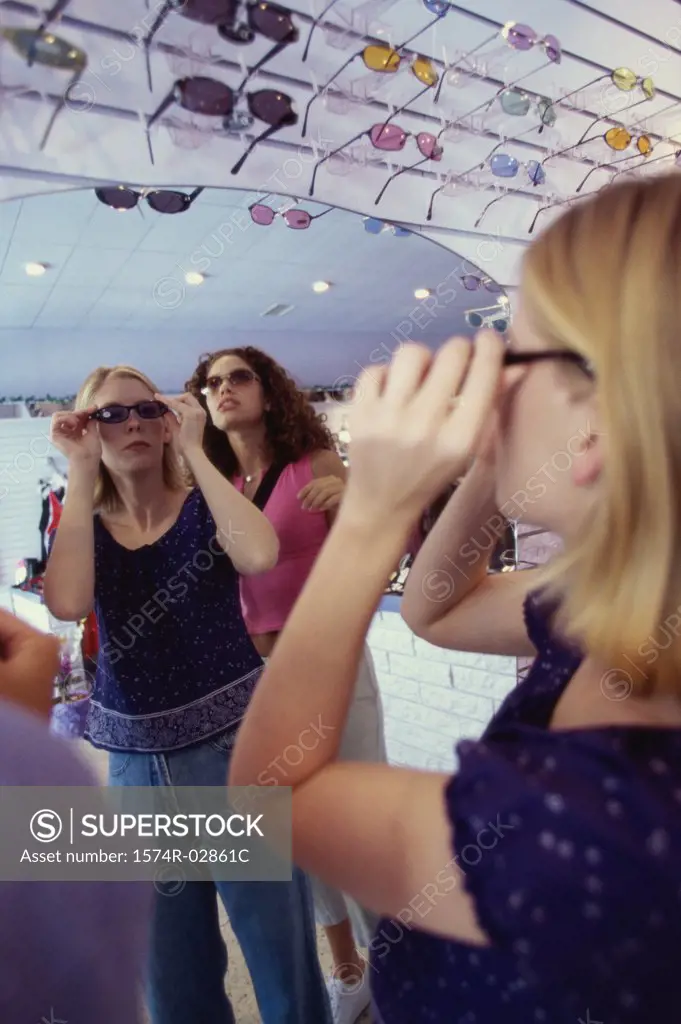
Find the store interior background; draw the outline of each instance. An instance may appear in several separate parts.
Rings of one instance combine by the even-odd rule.
[[[144,123],[182,77],[204,75],[235,87],[272,44],[258,34],[246,47],[227,43],[210,27],[171,11],[149,49],[154,89],[149,90],[143,40],[159,6],[139,0],[72,0],[51,30],[87,62],[43,149],[39,143],[69,81],[70,72],[36,60],[31,67],[7,34],[0,41],[0,341],[3,396],[69,395],[94,365],[131,361],[156,379],[163,390],[178,391],[200,352],[223,345],[258,344],[280,360],[304,387],[332,388],[352,382],[360,365],[383,362],[402,340],[417,339],[435,347],[453,333],[473,334],[465,313],[498,304],[498,295],[467,291],[458,279],[469,272],[502,286],[511,316],[533,217],[547,225],[589,174],[584,193],[608,183],[624,158],[635,173],[656,173],[676,166],[681,136],[681,8],[671,0],[643,6],[630,0],[471,0],[465,5],[428,0],[338,0],[315,29],[314,19],[328,4],[303,0],[286,4],[298,34],[248,85],[278,90],[293,100],[300,118],[256,146],[237,175],[229,171],[262,125],[222,130],[218,121],[172,106],[153,130],[154,164],[150,162]],[[388,746],[392,761],[422,767],[452,769],[456,739],[477,735],[517,678],[516,660],[439,650],[415,638],[401,620],[395,598],[386,598],[369,634],[385,705]],[[9,402],[0,407],[0,601],[9,605],[17,561],[38,554],[39,480],[45,471],[47,420]],[[161,216],[145,206],[119,214],[97,202],[93,188],[118,184],[206,190],[187,212]],[[385,154],[361,138],[319,169],[312,199],[309,195],[315,161],[390,117],[408,133],[403,149]],[[252,224],[247,208],[259,200],[280,208],[295,201],[315,217],[306,231],[291,231],[279,216],[269,228]],[[32,4],[13,1],[0,5],[0,28],[38,28],[43,11]],[[365,46],[398,46],[400,67],[394,75],[374,72],[359,55]],[[556,546],[545,534],[520,543],[520,568],[544,560]],[[509,114],[499,95],[519,81],[529,100],[526,115]],[[441,136],[442,160],[421,159],[415,136],[424,131]],[[489,161],[494,147],[518,162],[515,178],[499,178]],[[602,138],[609,127],[631,126],[626,152],[613,150]],[[207,245],[209,253],[203,284],[191,287],[183,280]],[[343,430],[346,405],[325,404],[333,429]],[[528,176],[529,161],[550,158],[543,181]],[[443,281],[458,282],[454,298],[432,304]],[[556,124],[541,123],[541,97],[554,101]],[[521,24],[528,46],[509,43],[508,21]],[[376,235],[366,230],[365,217],[381,218],[386,228]],[[278,303],[294,307],[280,317],[261,316]],[[635,149],[642,132],[647,134],[654,155]],[[423,54],[437,76],[424,86]],[[31,261],[47,266],[43,276],[27,276]],[[563,46],[560,61],[553,58],[550,38]],[[318,280],[332,283],[324,294],[311,291]],[[347,66],[328,90],[323,87],[347,61]],[[611,77],[615,67],[628,69],[628,76]],[[311,100],[309,121],[303,133],[303,114]],[[308,60],[302,52],[313,28]],[[430,196],[439,191],[429,219]]]

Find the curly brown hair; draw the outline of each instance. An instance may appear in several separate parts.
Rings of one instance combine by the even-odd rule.
[[[335,450],[335,437],[326,426],[323,414],[317,413],[285,369],[267,354],[251,346],[224,349],[203,354],[192,376],[185,384],[185,390],[193,394],[207,411],[206,399],[201,390],[205,385],[211,367],[219,358],[229,355],[241,358],[259,377],[269,409],[264,413],[267,442],[273,461],[280,466],[298,461],[302,456],[321,449]],[[240,468],[226,433],[214,426],[208,414],[202,447],[210,460],[227,478],[232,478]]]

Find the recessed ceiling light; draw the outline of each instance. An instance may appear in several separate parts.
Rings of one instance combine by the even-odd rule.
[[[326,281],[315,281],[312,286],[313,290],[317,293],[322,293],[327,291],[331,288],[331,283]]]
[[[414,292],[414,297],[418,299],[423,299],[431,295],[431,291],[427,288],[417,288]]]
[[[202,284],[205,280],[204,275],[198,272],[194,272],[190,271],[185,274],[185,282],[188,284],[193,286]]]
[[[41,276],[45,273],[47,268],[45,264],[34,262],[28,262],[25,266],[25,270],[27,275],[36,277]]]

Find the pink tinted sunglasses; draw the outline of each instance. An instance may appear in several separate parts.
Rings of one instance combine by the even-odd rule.
[[[308,195],[313,196],[317,172],[320,166],[325,162],[365,136],[368,136],[374,148],[386,152],[397,152],[403,150],[409,137],[414,137],[418,148],[424,159],[437,161],[441,159],[443,151],[436,136],[429,132],[422,132],[415,134],[404,129],[393,123],[386,122],[381,124],[375,124],[368,130],[360,133],[323,157],[315,165]]]
[[[279,211],[266,204],[265,200],[269,198],[269,194],[262,201],[252,204],[249,208],[252,221],[259,226],[270,226],[277,217],[281,217],[289,228],[296,230],[303,230],[308,228],[313,220],[318,219],[330,212],[334,208],[330,207],[319,214],[311,214],[307,211],[294,207]]]

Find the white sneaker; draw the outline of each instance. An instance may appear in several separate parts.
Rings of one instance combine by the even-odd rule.
[[[356,1024],[358,1019],[370,1004],[371,998],[368,970],[366,970],[361,981],[357,983],[346,983],[339,979],[334,977],[327,979],[327,985],[334,1024]]]

